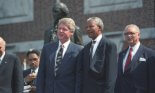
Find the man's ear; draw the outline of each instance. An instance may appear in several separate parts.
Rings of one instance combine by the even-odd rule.
[[[72,37],[74,33],[72,31],[71,33]]]
[[[99,26],[98,27],[101,31],[101,27]]]

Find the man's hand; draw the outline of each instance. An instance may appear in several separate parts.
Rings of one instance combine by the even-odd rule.
[[[35,74],[37,73],[33,73],[29,74],[29,75],[25,77],[25,81],[26,83],[30,82],[35,79],[37,75]]]

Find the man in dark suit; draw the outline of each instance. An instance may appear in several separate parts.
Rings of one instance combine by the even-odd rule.
[[[103,23],[101,19],[97,17],[92,17],[87,20],[87,26],[86,31],[88,35],[92,40],[91,42],[86,45],[80,54],[79,63],[81,62],[81,74],[82,78],[81,79],[81,92],[79,93],[114,93],[114,84],[116,79],[117,61],[117,52],[116,45],[112,42],[102,35],[102,32],[104,27]],[[80,67],[79,65],[78,67]]]
[[[24,89],[25,93],[27,91],[30,91],[30,93],[35,93],[36,89],[36,85],[35,82],[36,84],[36,79],[39,67],[40,59],[40,52],[38,50],[34,49],[30,49],[27,53],[26,55],[28,64],[29,64],[30,68],[26,70],[23,71],[23,75],[24,79],[25,87],[28,87],[28,89]]]
[[[147,48],[140,43],[140,30],[138,26],[134,24],[129,24],[131,25],[127,25],[124,30],[124,36],[125,40],[128,44],[129,45],[127,49],[126,49],[121,52],[120,51],[118,62],[118,73],[116,82],[115,93],[148,93],[147,90],[147,69],[146,60],[153,55],[155,55],[155,52],[152,50],[148,48]]]
[[[59,42],[50,43],[43,46],[41,57],[38,75],[37,80],[37,93],[75,93],[76,89],[76,83],[77,85],[76,78],[76,58],[79,52],[82,48],[82,46],[75,44],[70,41],[70,39],[73,34],[75,30],[75,25],[74,21],[70,18],[63,18],[59,21],[58,26],[58,30],[57,34],[59,41]]]
[[[147,73],[148,77],[147,75],[148,79],[147,77],[148,82],[148,86],[147,89],[148,87],[148,92],[146,93],[155,93],[155,84],[154,86],[155,82],[155,55],[153,56],[147,59],[149,60],[146,61],[147,65],[148,75]]]
[[[0,37],[0,93],[22,93],[23,89],[23,79],[21,63],[20,63],[18,58],[17,57],[17,56],[9,54],[8,55],[5,51],[6,43],[2,37]]]

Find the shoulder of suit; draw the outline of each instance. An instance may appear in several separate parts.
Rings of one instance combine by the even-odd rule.
[[[51,42],[53,43],[48,43],[43,46],[43,48],[46,47],[52,47],[58,45],[58,42]]]
[[[151,55],[155,55],[155,50],[154,50],[143,45],[140,46],[143,48],[143,51],[149,53]]]
[[[104,36],[103,36],[101,40],[102,43],[109,45],[116,46],[116,44],[112,41]]]
[[[140,50],[141,48],[144,52],[147,51],[154,51],[152,49],[145,46],[141,44],[139,47]]]
[[[17,55],[9,53],[6,53],[5,56],[8,57],[17,58]]]
[[[91,42],[88,42],[85,46],[84,44],[84,48],[88,48],[91,44]]]
[[[82,49],[84,47],[81,45],[79,45],[72,42],[69,43],[74,46],[74,48]]]
[[[17,63],[16,62],[18,63],[19,61],[19,57],[18,56],[14,54],[6,53],[4,57],[4,59],[5,61],[13,62]],[[10,61],[10,60],[11,60],[12,61]]]
[[[119,55],[125,54],[127,52],[128,48],[124,49],[120,52],[119,51]]]

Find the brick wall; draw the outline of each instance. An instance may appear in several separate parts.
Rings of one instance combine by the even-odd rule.
[[[105,29],[104,32],[122,31],[126,25],[132,23],[136,24],[141,28],[155,27],[155,8],[154,10],[155,5],[154,0],[143,0],[143,7],[141,8],[134,9],[124,10],[109,12],[102,13],[90,14],[84,15],[83,12],[83,0],[60,0],[63,2],[67,5],[70,11],[69,17],[72,17],[76,22],[83,32],[85,31],[86,21],[87,18],[93,16],[97,16],[102,18],[105,25]],[[50,28],[50,24],[52,23],[52,12],[51,14],[52,8],[52,0],[34,0],[34,20],[31,22],[16,23],[14,24],[0,25],[0,36],[4,37],[8,43],[16,42],[29,41],[38,40],[42,40],[43,38],[44,31],[49,28]]]

